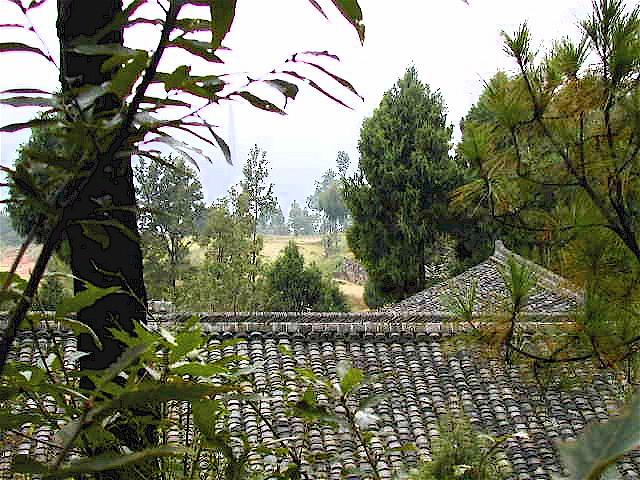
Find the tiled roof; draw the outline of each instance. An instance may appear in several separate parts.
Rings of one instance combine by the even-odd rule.
[[[294,378],[296,367],[304,367],[337,382],[336,365],[344,359],[371,375],[384,375],[378,382],[365,387],[362,395],[391,394],[373,410],[379,417],[379,433],[374,442],[378,451],[410,442],[418,447],[418,451],[393,451],[386,454],[378,466],[384,478],[390,478],[395,470],[430,458],[434,439],[439,436],[438,418],[463,411],[477,430],[496,436],[525,431],[529,438],[514,437],[506,442],[503,455],[511,463],[512,479],[549,479],[552,474],[561,472],[553,441],[574,438],[590,421],[603,421],[618,408],[619,389],[611,373],[586,368],[579,373],[588,382],[570,388],[554,385],[541,392],[524,367],[507,366],[500,360],[489,359],[473,346],[460,347],[449,341],[454,327],[446,323],[430,321],[432,317],[415,315],[410,322],[398,323],[395,317],[387,317],[386,323],[381,315],[352,315],[327,321],[327,314],[306,314],[304,323],[298,314],[279,314],[279,321],[272,321],[274,314],[244,314],[240,319],[231,314],[202,317],[202,327],[212,348],[229,338],[241,337],[244,341],[220,350],[211,348],[208,355],[212,362],[222,355],[237,354],[247,358],[239,365],[255,367],[255,381],[245,390],[264,394],[260,408],[276,428],[278,436],[299,444],[304,427],[300,419],[288,416],[285,407],[287,401],[300,399],[301,392]],[[346,467],[365,467],[362,455],[348,431],[322,426],[308,430],[306,447],[310,453],[327,453],[336,458],[308,466],[311,478],[340,479]],[[229,402],[229,426],[233,432],[244,432],[255,442],[273,440],[274,435],[249,407],[238,400]],[[42,443],[22,441],[0,459],[0,473],[6,469],[12,453],[27,453],[43,456],[45,451]],[[619,470],[627,480],[640,478],[640,450],[619,464]],[[23,333],[12,355],[24,361],[33,361],[33,338]],[[60,338],[69,356],[75,349],[75,338],[61,332]],[[45,442],[51,438],[47,431],[32,433],[34,439]],[[164,321],[179,321],[184,317],[172,315],[159,318]],[[257,466],[263,462],[257,454],[251,459]],[[282,353],[281,345],[293,355]],[[176,416],[185,417],[181,409]]]
[[[582,302],[583,294],[581,290],[572,285],[565,279],[507,249],[502,242],[498,240],[493,255],[485,261],[448,280],[441,282],[386,309],[387,311],[394,312],[443,314],[447,312],[446,297],[471,288],[473,281],[477,282],[477,292],[475,310],[476,314],[486,314],[503,310],[508,293],[501,272],[507,264],[509,257],[513,257],[518,262],[526,264],[534,273],[536,280],[536,285],[524,311],[530,315],[551,316],[564,316],[575,311]]]

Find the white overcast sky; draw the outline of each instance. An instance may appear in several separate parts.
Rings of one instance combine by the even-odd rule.
[[[328,22],[305,0],[240,0],[232,30],[224,43],[232,50],[223,53],[226,72],[248,71],[257,76],[279,66],[294,52],[309,50],[327,50],[340,56],[340,63],[322,63],[352,83],[366,101],[348,95],[341,87],[326,80],[321,84],[349,102],[353,111],[340,106],[309,87],[302,88],[298,98],[287,106],[287,116],[265,113],[237,102],[212,108],[207,118],[221,126],[221,132],[233,149],[234,166],[227,165],[219,152],[210,151],[215,163],[200,162],[201,176],[207,202],[221,196],[240,178],[242,163],[254,142],[268,152],[276,194],[286,212],[292,200],[302,201],[313,192],[315,180],[328,168],[334,167],[337,151],[345,150],[356,165],[358,157],[357,144],[362,120],[371,114],[385,91],[389,89],[411,63],[415,64],[423,81],[441,91],[448,107],[449,121],[455,125],[455,138],[459,137],[457,123],[481,93],[483,80],[489,79],[498,69],[512,69],[513,65],[502,50],[500,30],[513,31],[523,20],[529,23],[536,46],[543,50],[556,38],[566,35],[577,36],[576,22],[590,12],[590,0],[470,0],[468,5],[460,0],[360,0],[366,27],[366,39],[363,47],[350,25],[337,14],[328,0],[320,1],[329,15]],[[28,86],[54,90],[57,85],[57,72],[34,55],[0,54],[0,89]],[[57,52],[55,0],[50,1],[33,15],[34,22],[48,45]],[[0,134],[0,162],[9,166],[15,158],[17,146],[26,140],[27,133],[17,134]],[[155,32],[140,31],[127,36],[129,45],[151,49]],[[0,122],[4,124],[23,119],[28,112],[0,106]],[[17,10],[9,1],[0,3],[0,18],[2,23],[18,20]],[[164,65],[169,69],[189,61],[189,56],[171,54]],[[27,40],[15,31],[0,33],[0,41]],[[196,73],[204,73],[206,69],[198,68]]]

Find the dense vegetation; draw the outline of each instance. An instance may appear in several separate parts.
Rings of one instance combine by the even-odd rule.
[[[349,157],[338,153],[337,171],[327,170],[304,205],[292,204],[287,225],[270,183],[267,153],[256,146],[251,150],[238,185],[207,208],[196,173],[186,165],[207,153],[171,135],[177,129],[217,148],[230,161],[230,148],[199,112],[224,100],[241,100],[268,112],[285,113],[279,105],[246,90],[257,83],[289,101],[296,98],[300,80],[336,102],[342,101],[307,77],[310,70],[355,93],[348,82],[313,62],[315,57],[336,58],[327,52],[304,52],[287,59],[287,69],[235,86],[226,75],[194,75],[187,64],[164,72],[160,62],[166,49],[178,49],[212,63],[224,63],[216,54],[234,22],[236,1],[168,0],[149,5],[160,18],[135,16],[145,0],[123,5],[119,0],[59,0],[60,63],[46,49],[17,42],[1,43],[0,51],[36,54],[60,69],[61,94],[18,88],[3,93],[2,104],[47,107],[51,111],[30,121],[1,127],[2,132],[33,129],[13,168],[5,168],[11,192],[8,213],[24,240],[17,261],[34,240],[42,245],[29,280],[1,271],[0,305],[10,310],[0,341],[0,438],[12,440],[26,436],[19,427],[52,428],[59,432],[54,458],[45,462],[17,454],[11,472],[48,478],[246,479],[257,475],[296,480],[310,477],[305,467],[313,461],[304,445],[281,438],[261,410],[261,394],[247,394],[253,373],[245,358],[228,354],[236,339],[210,346],[195,317],[171,331],[146,329],[148,295],[170,298],[182,309],[238,310],[345,311],[348,306],[336,285],[315,264],[307,264],[293,241],[272,264],[264,262],[261,232],[322,233],[326,257],[333,252],[344,229],[354,255],[368,268],[367,304],[378,307],[416,292],[428,285],[424,265],[445,258],[438,245],[452,242],[457,258],[447,258],[452,270],[476,257],[499,235],[515,249],[527,248],[586,288],[585,301],[573,324],[527,332],[521,326],[536,274],[511,258],[502,273],[508,292],[503,311],[483,323],[474,318],[474,288],[453,299],[452,306],[470,334],[453,340],[481,342],[486,354],[523,367],[544,390],[546,380],[585,362],[612,371],[629,392],[635,387],[640,370],[638,191],[640,140],[640,7],[628,10],[621,0],[596,0],[591,17],[581,23],[582,40],[562,39],[541,59],[532,49],[527,25],[504,37],[505,49],[519,68],[516,74],[497,73],[464,121],[463,138],[454,157],[449,155],[452,127],[447,123],[444,99],[422,82],[413,67],[384,95],[377,109],[361,126],[357,172],[348,177]],[[370,395],[370,386],[378,381],[346,362],[337,362],[333,381],[304,368],[289,369],[284,386],[287,414],[301,419],[302,437],[330,424],[351,435],[368,469],[345,473],[381,480],[381,453],[375,445],[379,418],[372,411],[385,395]],[[506,475],[495,454],[510,437],[494,438],[474,432],[463,417],[440,425],[442,437],[430,460],[413,473],[416,479],[489,479]],[[636,398],[621,416],[587,430],[578,442],[557,447],[571,479],[593,480],[605,474],[615,460],[639,444],[640,399]],[[260,419],[278,441],[254,445],[247,432],[231,433],[228,404],[240,402]],[[125,48],[124,30],[140,22],[159,26],[159,43],[148,50]],[[44,342],[34,341],[38,362],[8,361],[8,353],[21,329],[43,335]],[[338,11],[364,40],[362,13],[356,0],[332,0]],[[55,333],[61,326],[77,336],[77,366],[70,365]],[[9,0],[24,16],[24,24],[1,25],[37,33],[29,15],[45,1]],[[185,408],[187,438],[170,442],[176,408]],[[163,115],[168,107],[186,107],[190,113],[176,121]],[[191,245],[204,251],[201,263],[192,262]],[[209,7],[206,18],[189,18],[201,6]],[[158,143],[175,148],[172,156],[161,156]],[[249,459],[262,454],[266,464],[255,469]],[[178,96],[157,95],[152,84]],[[326,16],[322,6],[313,0],[310,5]],[[45,275],[47,264],[60,273]]]

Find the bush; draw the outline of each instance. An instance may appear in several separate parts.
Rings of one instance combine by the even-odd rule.
[[[387,295],[386,297],[383,292],[381,292],[375,283],[370,280],[366,282],[363,295],[363,299],[367,306],[373,309],[376,309],[384,306],[392,302]]]
[[[294,312],[311,311],[348,311],[346,299],[333,280],[323,278],[321,271],[315,264],[308,267],[304,267],[304,258],[293,241],[291,241],[266,273],[266,287],[267,305],[271,311],[290,311]]]
[[[55,276],[45,276],[40,284],[36,298],[35,297],[33,308],[36,310],[55,311],[59,303],[66,297],[72,296],[71,290],[66,288],[62,281]]]
[[[412,480],[500,480],[506,478],[505,472],[501,471],[497,463],[495,456],[498,447],[505,439],[494,439],[487,435],[479,434],[473,430],[467,419],[453,417],[440,420],[440,440],[434,445],[433,460],[422,465],[412,476]]]

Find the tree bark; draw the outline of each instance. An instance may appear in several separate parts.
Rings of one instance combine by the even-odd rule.
[[[66,231],[70,246],[72,271],[75,276],[91,284],[102,287],[118,286],[132,294],[111,294],[78,313],[79,320],[91,326],[103,343],[104,348],[99,351],[89,336],[80,336],[78,349],[90,353],[81,359],[81,368],[103,369],[114,361],[122,351],[122,346],[112,338],[106,328],[117,327],[131,332],[134,320],[145,321],[146,295],[142,273],[142,254],[139,241],[129,237],[131,232],[138,237],[135,194],[130,155],[109,158],[105,155],[98,155],[85,166],[87,172],[96,170],[76,201],[67,206],[70,221]],[[61,51],[61,81],[65,94],[71,88],[89,85],[99,85],[110,79],[112,72],[101,72],[101,66],[106,57],[81,55],[70,50],[72,43],[85,36],[91,36],[109,24],[122,10],[122,0],[58,0],[58,16],[57,27]],[[107,226],[90,226],[107,237],[102,242],[86,235],[78,221],[115,221],[121,227]],[[120,107],[119,99],[106,95],[97,100],[96,111],[104,113]],[[106,33],[98,43],[123,44],[123,28],[117,28]],[[76,281],[74,287],[76,293],[86,288],[83,282]]]
[[[103,370],[115,361],[124,350],[124,346],[113,338],[108,329],[113,328],[133,332],[134,321],[146,322],[146,291],[143,279],[142,253],[137,225],[136,204],[131,157],[121,152],[116,155],[103,153],[109,150],[109,146],[96,143],[99,152],[82,167],[90,175],[75,201],[67,206],[65,214],[69,220],[65,232],[70,248],[70,264],[72,272],[79,279],[73,284],[76,294],[86,288],[86,283],[105,288],[119,286],[124,293],[110,294],[78,312],[78,320],[90,326],[103,343],[100,351],[88,334],[81,334],[78,339],[78,350],[89,353],[79,361],[83,370]],[[109,80],[114,72],[102,71],[101,66],[107,57],[82,55],[71,50],[74,42],[93,35],[111,23],[123,11],[122,0],[58,0],[58,15],[57,26],[61,56],[61,82],[65,96],[74,88],[101,84]],[[114,427],[113,432],[122,444],[134,450],[140,450],[154,441],[154,429],[149,423],[141,433],[131,422],[133,418],[124,418],[122,423]],[[95,101],[94,114],[110,116],[121,108],[121,100],[113,95],[104,95]],[[97,42],[103,44],[123,44],[123,28],[119,27],[106,32]],[[125,479],[128,472],[107,471],[98,476],[102,479]],[[140,465],[148,478],[155,478],[154,463]],[[153,409],[145,407],[138,412],[130,412],[131,415],[154,415]],[[92,389],[94,384],[85,376],[80,382],[82,387]],[[94,229],[94,234],[87,235],[86,227]],[[91,226],[88,222],[108,222],[108,225],[95,223]],[[85,230],[79,222],[85,222]]]

